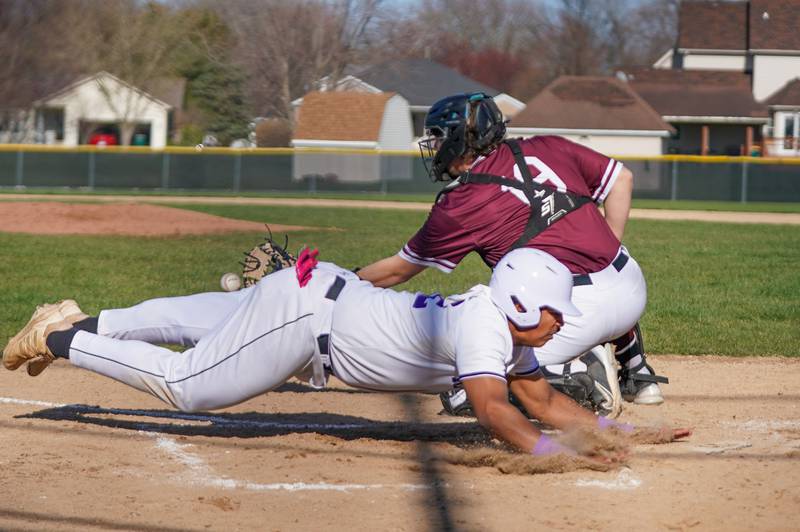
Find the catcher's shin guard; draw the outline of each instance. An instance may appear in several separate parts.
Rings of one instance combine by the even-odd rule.
[[[613,360],[610,345],[596,347],[578,358],[583,367],[578,371],[573,370],[572,363],[565,364],[562,375],[548,370],[547,367],[542,368],[543,373],[551,386],[555,389],[571,398],[584,408],[600,415],[611,417],[617,417],[621,411],[621,397],[616,366]]]
[[[652,367],[647,363],[644,349],[642,333],[638,323],[634,328],[625,335],[613,341],[616,348],[616,358],[621,366],[619,374],[622,397],[627,401],[632,401],[638,404],[659,404],[664,401],[657,383],[669,384],[668,378],[656,375]],[[628,368],[628,363],[638,356],[640,357],[640,363]],[[639,372],[646,367],[647,372]]]

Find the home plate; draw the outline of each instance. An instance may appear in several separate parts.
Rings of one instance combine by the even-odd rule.
[[[575,484],[577,487],[594,487],[611,490],[630,490],[638,488],[643,482],[634,476],[630,468],[623,468],[618,474],[615,479],[609,481],[597,479],[578,479]]]
[[[695,451],[701,452],[705,454],[721,454],[728,451],[738,450],[752,447],[752,444],[748,442],[720,442],[697,446],[691,448]]]

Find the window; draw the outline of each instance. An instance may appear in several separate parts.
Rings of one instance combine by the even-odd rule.
[[[790,115],[786,115],[784,122],[784,133],[782,137],[789,138],[794,136],[794,117]]]
[[[41,111],[44,128],[45,143],[51,143],[54,141],[62,141],[64,137],[64,112],[63,108],[46,108]]]
[[[784,139],[783,143],[785,149],[796,149],[798,136],[800,138],[800,113],[787,114],[787,113],[783,115],[784,119],[783,138]]]

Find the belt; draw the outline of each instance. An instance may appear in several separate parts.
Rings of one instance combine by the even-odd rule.
[[[345,279],[339,276],[338,275],[326,293],[325,298],[333,301],[337,300],[342,290],[346,283]],[[326,357],[330,354],[329,345],[329,334],[322,334],[317,337],[317,343],[319,348],[320,354]],[[326,369],[330,371],[330,364],[329,360],[324,360]]]
[[[625,252],[621,251],[620,252],[611,264],[617,272],[620,272],[628,262],[629,256]],[[577,275],[573,275],[573,286],[579,286],[592,285],[593,282],[589,274],[579,274]]]
[[[327,381],[327,376],[333,374],[333,370],[330,358],[329,340],[330,334],[322,334],[317,337],[317,345],[319,349],[319,356],[315,353],[312,358],[312,377],[310,381],[311,386],[318,389],[324,388]],[[331,301],[336,301],[345,285],[346,281],[343,277],[337,276],[325,294],[325,298]]]

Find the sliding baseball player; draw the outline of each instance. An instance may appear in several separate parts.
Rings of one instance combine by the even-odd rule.
[[[377,391],[412,391],[439,393],[462,383],[481,424],[497,436],[525,453],[546,454],[572,451],[539,432],[508,400],[509,386],[528,411],[543,422],[560,429],[574,425],[605,426],[615,422],[594,416],[563,395],[553,391],[541,374],[533,349],[548,342],[563,324],[563,316],[579,313],[570,300],[573,278],[565,267],[548,254],[534,249],[520,249],[509,254],[497,264],[489,286],[476,286],[465,294],[449,297],[380,289],[332,263],[317,263],[315,252],[303,251],[296,265],[267,276],[255,286],[234,293],[208,293],[146,301],[129,309],[105,310],[95,318],[84,315],[73,300],[40,307],[25,327],[6,345],[2,362],[11,371],[28,362],[29,374],[36,375],[58,358],[68,359],[72,365],[99,373],[150,394],[183,411],[216,409],[233,405],[280,386],[294,375],[321,388],[331,374],[350,386]],[[191,347],[181,354],[153,344],[180,343]],[[684,437],[689,432],[676,429],[675,437]]]

